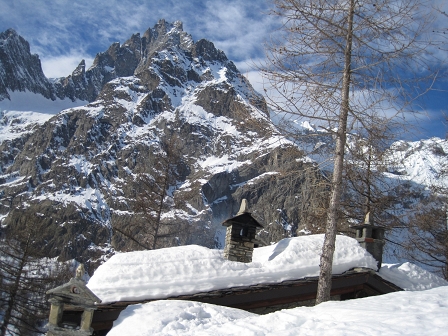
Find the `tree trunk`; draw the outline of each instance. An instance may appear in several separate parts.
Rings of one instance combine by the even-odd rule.
[[[169,186],[170,162],[168,162],[168,166],[164,177],[163,184],[161,190],[160,199],[157,210],[156,211],[156,217],[154,229],[154,238],[152,246],[152,249],[156,249],[157,244],[157,240],[159,236],[159,231],[161,223],[161,216],[162,214],[168,187]]]
[[[344,66],[342,88],[341,105],[338,126],[334,159],[334,168],[332,180],[332,187],[327,219],[326,231],[320,261],[320,272],[316,300],[316,305],[329,300],[330,296],[332,280],[332,266],[337,229],[337,220],[342,190],[342,176],[343,170],[346,139],[347,120],[350,106],[349,101],[351,73],[351,63],[353,28],[353,20],[355,4],[355,0],[351,0],[348,12],[346,43],[344,58]]]
[[[30,237],[29,235],[25,245],[25,249],[20,259],[20,262],[14,273],[14,284],[9,295],[7,303],[7,308],[4,315],[3,321],[0,327],[0,335],[5,336],[9,326],[12,315],[12,311],[14,310],[16,303],[16,297],[18,294],[19,289],[21,280],[23,275],[22,273],[27,261],[29,244],[30,244]]]

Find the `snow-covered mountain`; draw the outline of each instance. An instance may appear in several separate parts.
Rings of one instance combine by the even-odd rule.
[[[8,91],[23,91],[28,90],[34,93],[38,93],[49,99],[54,99],[54,95],[52,91],[52,85],[43,73],[39,57],[30,53],[30,47],[28,42],[20,36],[12,29],[8,29],[7,31],[0,33],[0,75],[2,79],[0,83],[0,100],[6,99],[10,98]]]
[[[391,160],[397,164],[388,170],[394,175],[402,176],[400,178],[428,187],[433,187],[439,189],[446,189],[448,186],[448,180],[446,176],[448,164],[448,142],[444,139],[434,138],[411,142],[401,141],[394,142],[390,148],[389,155]]]
[[[165,246],[193,243],[213,247],[222,240],[221,222],[237,212],[241,199],[246,198],[255,217],[268,226],[261,236],[268,243],[300,230],[307,231],[313,228],[305,221],[318,215],[308,213],[304,207],[311,202],[309,188],[322,178],[319,168],[272,125],[266,103],[224,53],[207,40],[194,41],[179,21],[172,23],[161,20],[142,35],[136,34],[124,43],[114,43],[104,52],[97,55],[92,66],[86,70],[84,60],[67,78],[47,79],[43,74],[38,56],[31,55],[28,43],[12,29],[0,34],[0,138],[0,213],[1,229],[6,231],[19,229],[32,222],[41,234],[35,239],[48,256],[97,263],[114,250],[127,250],[136,248],[132,241],[121,233],[134,227],[139,217],[134,205],[140,193],[139,176],[146,174],[154,179],[164,174],[159,165],[169,154],[164,145],[176,139],[176,181],[169,184],[161,219],[166,228],[175,226],[179,228],[178,233],[163,241]],[[421,185],[428,181],[416,179],[428,173],[441,174],[442,164],[446,158],[446,140],[434,139],[418,144],[399,142],[392,147],[394,155],[401,155],[402,161],[390,170],[390,179],[408,177]],[[329,136],[323,135],[305,146],[318,151],[331,145]],[[417,167],[413,158],[420,155],[421,164]]]
[[[1,215],[3,229],[18,228],[33,221],[41,233],[38,240],[49,256],[64,259],[77,258],[84,261],[102,257],[108,250],[130,248],[130,241],[119,234],[136,220],[133,202],[137,196],[137,174],[148,174],[155,177],[162,172],[154,170],[166,154],[161,145],[173,138],[180,139],[177,181],[170,186],[170,209],[163,213],[162,222],[183,225],[183,232],[166,244],[196,243],[213,247],[219,239],[220,223],[237,211],[242,198],[248,198],[252,212],[268,224],[279,220],[279,208],[290,223],[298,224],[295,193],[299,193],[306,180],[318,174],[312,163],[303,162],[301,152],[277,132],[271,123],[263,97],[257,94],[231,61],[208,40],[195,41],[183,30],[181,22],[169,23],[161,20],[141,37],[138,33],[122,45],[115,43],[104,53],[98,54],[92,67],[85,71],[81,64],[69,79],[52,81],[54,89],[63,84],[77,88],[69,98],[78,103],[84,99],[92,102],[85,105],[66,109],[56,115],[39,118],[34,114],[19,114],[3,107],[7,104],[14,105],[13,97],[22,91],[45,95],[29,86],[17,88],[7,87],[5,98],[0,104],[3,111],[2,133],[11,135],[1,138]],[[301,177],[292,179],[285,171],[304,171]],[[94,88],[101,86],[94,78],[101,78],[105,83],[96,97]],[[72,101],[57,95],[53,103]],[[14,40],[23,41],[9,30]]]

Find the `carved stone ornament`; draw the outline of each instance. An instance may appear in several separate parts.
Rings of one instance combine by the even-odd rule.
[[[51,308],[49,317],[48,330],[47,336],[53,336],[64,335],[68,336],[73,335],[92,335],[93,331],[91,324],[96,304],[101,303],[101,301],[86,285],[86,283],[81,279],[84,274],[84,267],[82,264],[77,268],[75,277],[70,279],[70,281],[46,292],[50,297]],[[70,322],[64,323],[63,316],[64,304],[82,308],[83,312],[80,325],[74,325]]]

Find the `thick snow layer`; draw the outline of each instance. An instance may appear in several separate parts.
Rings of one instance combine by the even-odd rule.
[[[6,140],[11,140],[19,137],[23,134],[30,133],[34,131],[37,126],[43,124],[53,116],[53,115],[34,112],[16,111],[1,110],[0,106],[0,143]]]
[[[125,335],[129,336],[196,335],[241,335],[250,336],[273,335],[291,336],[306,335],[445,335],[448,327],[448,286],[429,290],[416,292],[399,292],[378,296],[340,302],[332,301],[313,307],[303,307],[279,311],[265,315],[252,314],[245,311],[203,303],[184,301],[155,301],[147,304],[130,306],[124,310],[107,336]]]
[[[448,286],[448,282],[445,280],[429,272],[414,264],[407,262],[399,264],[384,264],[379,271],[379,275],[385,279],[408,291],[419,291],[441,286]]]
[[[253,262],[247,264],[225,260],[222,255],[222,250],[214,250],[199,246],[193,245],[147,251],[143,251],[117,254],[96,270],[87,286],[104,302],[125,301],[149,299],[158,299],[173,296],[262,283],[274,283],[319,275],[319,261],[323,240],[323,235],[312,235],[308,236],[284,239],[275,245],[254,249]],[[361,248],[355,239],[343,236],[337,236],[333,270],[334,274],[340,274],[354,267],[376,268],[376,262],[371,255]]]

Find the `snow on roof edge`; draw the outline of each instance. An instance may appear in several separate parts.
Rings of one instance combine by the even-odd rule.
[[[249,263],[232,262],[224,259],[222,250],[214,250],[195,245],[182,246],[155,250],[124,253],[120,253],[114,256],[98,268],[88,283],[88,287],[105,303],[109,302],[167,298],[172,296],[185,295],[221,289],[259,284],[266,284],[317,276],[319,272],[319,262],[324,235],[311,235],[284,239],[273,245],[254,249],[253,261]],[[339,274],[356,267],[376,269],[376,261],[368,252],[361,247],[355,239],[338,235],[334,257],[333,274]]]

